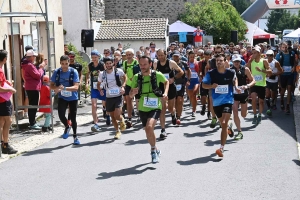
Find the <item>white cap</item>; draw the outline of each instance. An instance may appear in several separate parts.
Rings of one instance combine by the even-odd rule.
[[[30,57],[33,56],[37,56],[38,54],[31,49],[26,52],[26,56]]]
[[[274,55],[274,51],[272,50],[268,50],[266,53],[266,55]]]
[[[233,62],[237,61],[241,61],[242,60],[240,56],[241,55],[235,54],[232,55],[232,60]]]
[[[261,48],[259,46],[255,46],[252,50],[254,50],[260,53],[261,52]]]
[[[128,49],[127,50],[126,48],[125,53],[128,52],[132,52],[130,53],[134,54],[134,49],[130,48]]]

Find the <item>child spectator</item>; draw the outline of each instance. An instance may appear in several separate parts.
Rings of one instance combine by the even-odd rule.
[[[50,105],[50,90],[49,83],[50,85],[49,76],[45,75],[43,77],[43,83],[41,87],[40,96],[40,100],[39,105],[41,106],[45,106]],[[43,128],[42,126],[42,131],[45,132],[52,130],[51,126],[50,128],[51,113],[51,109],[49,108],[41,108],[40,107],[39,112],[43,112],[45,115],[45,120]]]

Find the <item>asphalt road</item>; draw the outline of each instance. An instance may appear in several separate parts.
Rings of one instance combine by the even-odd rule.
[[[279,110],[273,112],[273,118],[263,118],[262,124],[256,127],[250,124],[253,116],[251,110],[246,119],[242,121],[244,140],[236,141],[228,138],[223,161],[216,159],[215,150],[220,146],[220,129],[209,129],[209,121],[199,114],[200,106],[198,106],[197,118],[192,120],[190,107],[186,105],[181,127],[170,126],[170,118],[167,114],[167,130],[169,134],[167,139],[156,143],[163,153],[159,164],[151,164],[150,147],[140,124],[129,130],[125,131],[120,140],[113,141],[114,131],[111,126],[107,127],[102,121],[104,131],[95,135],[90,134],[90,124],[79,127],[81,146],[72,146],[72,137],[66,140],[59,138],[53,140],[29,152],[0,164],[0,199],[11,200],[36,200],[97,199],[213,199],[257,199],[273,199],[300,200],[300,164],[296,145],[294,121],[292,114],[288,116]],[[158,124],[156,131],[158,137],[160,132]]]

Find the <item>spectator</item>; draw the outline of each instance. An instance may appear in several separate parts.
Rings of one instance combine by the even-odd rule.
[[[119,51],[115,51],[114,54],[114,66],[117,68],[122,68],[122,63],[123,63],[121,55],[121,52]]]
[[[245,62],[246,62],[247,64],[250,59],[252,55],[252,49],[251,45],[248,45],[246,49],[246,50],[245,54],[242,55]]]
[[[195,48],[196,47],[198,47],[202,45],[203,36],[204,34],[203,35],[203,30],[200,29],[200,26],[198,26],[196,30],[195,30],[193,35],[194,35]]]
[[[43,75],[45,75],[45,70],[47,66],[48,62],[47,63],[47,59],[44,59],[44,55],[40,53],[39,53],[36,58],[35,61],[34,65],[35,65],[37,69],[42,68],[44,72]]]
[[[121,43],[118,43],[118,49],[122,52],[123,51],[123,47]]]
[[[28,95],[29,103],[29,105],[37,106],[39,102],[39,92],[41,88],[41,79],[44,73],[43,67],[41,65],[39,69],[37,69],[33,64],[37,55],[33,50],[28,50],[26,53],[26,59],[22,64],[22,68],[24,71],[24,75],[25,89]],[[29,120],[30,128],[33,129],[40,130],[41,128],[39,125],[38,126],[35,119],[36,117],[37,108],[29,108],[28,111]]]
[[[150,58],[153,59],[157,58],[156,51],[156,46],[154,42],[151,42],[150,45]]]
[[[41,97],[40,100],[39,105],[42,106],[50,106],[50,99],[52,96],[52,94],[50,94],[50,88],[49,84],[50,84],[49,76],[45,75],[44,77],[43,75],[43,83],[41,87],[40,96]],[[51,115],[51,109],[49,108],[40,108],[39,111],[44,113],[45,118],[44,127],[43,125],[42,130],[43,132],[47,132],[53,129],[50,127]]]
[[[145,49],[144,46],[140,46],[139,50],[143,53]]]
[[[110,56],[113,56],[115,51],[115,47],[111,46],[110,51]]]
[[[184,44],[182,43],[179,44],[179,49],[178,49],[181,55],[186,55],[186,49],[184,48]]]
[[[64,54],[67,55],[69,54],[68,44],[64,44]],[[28,51],[27,49],[26,52]]]
[[[136,50],[136,58],[138,61],[141,56],[142,58],[142,53],[139,49],[137,52]]]

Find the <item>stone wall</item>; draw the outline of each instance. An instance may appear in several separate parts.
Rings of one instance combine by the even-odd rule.
[[[91,13],[91,21],[101,20],[105,19],[105,5],[104,0],[92,0],[91,3],[90,11]]]
[[[184,11],[184,4],[187,2],[196,2],[199,0],[92,0],[91,13],[92,11],[92,20],[101,18],[104,19],[122,19],[145,18],[169,18],[169,24],[174,22],[178,19],[178,15]]]

